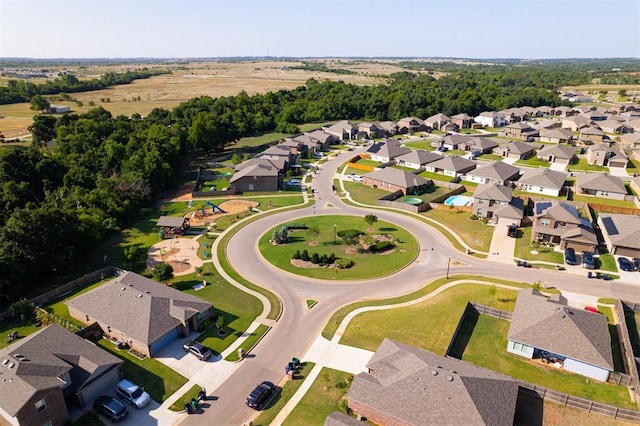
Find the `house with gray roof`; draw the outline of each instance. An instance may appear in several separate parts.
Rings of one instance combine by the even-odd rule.
[[[378,128],[385,132],[386,136],[390,136],[394,135],[398,133],[398,128],[397,124],[393,121],[386,121],[382,122],[378,122]]]
[[[426,164],[442,159],[443,157],[442,155],[432,152],[424,150],[410,150],[412,151],[400,156],[395,158],[396,163],[400,166],[415,169],[417,170],[423,168]]]
[[[534,146],[528,143],[515,141],[512,141],[503,146],[500,146],[494,149],[494,153],[501,156],[505,158],[509,158],[519,160],[523,160],[528,158],[535,154],[535,150]]]
[[[480,154],[487,154],[491,153],[494,149],[498,147],[498,143],[492,140],[485,137],[469,137],[463,144],[459,144],[458,148],[467,151],[472,152],[476,152]]]
[[[625,133],[619,137],[621,146],[625,148],[633,149],[640,147],[640,133]]]
[[[386,132],[382,129],[375,123],[369,122],[363,122],[357,125],[358,135],[366,137],[371,139],[386,136]]]
[[[527,169],[523,174],[517,183],[518,189],[539,195],[543,195],[558,197],[563,189],[567,174],[562,172],[555,171],[547,168],[539,168],[537,169]]]
[[[183,337],[198,330],[201,324],[213,316],[213,304],[168,286],[164,285],[132,272],[127,271],[122,273],[116,278],[92,290],[66,302],[71,317],[85,324],[98,323],[105,335],[128,344],[131,348],[147,356],[152,356],[179,337]]]
[[[349,408],[356,414],[376,424],[389,425],[475,425],[509,426],[513,425],[519,386],[517,382],[511,378],[489,370],[481,368],[454,358],[445,357],[385,338],[367,365],[368,371],[358,374],[354,379],[347,395]]]
[[[520,169],[505,162],[499,161],[480,166],[465,175],[465,180],[476,183],[481,184],[493,183],[505,186],[506,182],[515,180],[519,177]]]
[[[597,197],[619,200],[624,200],[627,193],[626,187],[619,177],[603,173],[581,173],[577,175],[576,184],[578,192],[582,195],[589,195]]]
[[[327,133],[320,129],[309,132],[305,134],[317,141],[321,144],[321,149],[323,150],[327,149],[331,145],[337,143],[339,139],[335,136]]]
[[[394,139],[385,139],[384,141],[376,142],[371,145],[367,150],[366,153],[370,155],[371,160],[383,163],[388,163],[392,161],[397,157],[410,153],[412,149],[402,146],[398,140]]]
[[[443,138],[441,143],[438,147],[442,146],[448,150],[459,150],[457,149],[463,150],[464,146],[470,141],[471,137],[465,135],[457,134],[451,134],[453,135],[448,135]]]
[[[602,145],[603,144],[598,144],[589,146],[586,157],[589,164],[592,165],[611,167],[627,168],[626,167],[629,161],[627,155],[622,151],[615,150]]]
[[[624,123],[614,119],[610,118],[604,121],[598,122],[598,126],[599,126],[601,130],[607,133],[622,133],[624,129]]]
[[[591,223],[580,215],[575,207],[565,203],[553,201],[540,201],[535,203],[534,210],[532,240],[548,242],[559,245],[561,249],[572,248],[577,252],[586,251],[593,252],[597,246],[597,239]]]
[[[259,159],[253,159],[256,160],[252,165],[246,165],[234,174],[231,178],[229,182],[231,188],[237,191],[242,192],[265,191],[270,192],[279,190],[282,182],[282,172],[267,161],[259,161]]]
[[[397,121],[398,131],[400,133],[411,133],[429,130],[422,119],[415,117],[404,117]]]
[[[347,140],[356,139],[358,132],[358,128],[354,124],[347,120],[343,120],[333,125],[323,128],[324,132],[336,137],[339,140]]]
[[[573,116],[562,119],[562,128],[567,129],[573,132],[577,132],[581,129],[587,127],[591,124],[591,121],[587,118],[583,116],[577,115],[578,116]]]
[[[605,134],[602,130],[595,126],[588,126],[580,129],[578,139],[579,142],[584,145],[589,145],[597,143],[602,143],[605,139]]]
[[[433,129],[440,129],[446,124],[450,122],[451,122],[451,118],[450,118],[444,114],[440,113],[438,113],[424,120],[425,125]]]
[[[600,212],[598,216],[598,224],[610,254],[631,257],[640,257],[640,216],[634,215],[617,214]]]
[[[572,146],[562,145],[548,145],[541,149],[537,153],[537,157],[541,159],[550,163],[564,164],[567,165],[571,164],[577,158],[575,150]]]
[[[455,124],[460,128],[471,128],[474,122],[474,118],[465,113],[461,113],[455,115],[451,117],[451,122]]]
[[[570,307],[562,296],[547,297],[534,289],[519,290],[508,333],[507,352],[531,359],[554,359],[564,370],[606,382],[610,372],[614,370],[611,339],[606,316],[601,314]]]
[[[548,130],[540,131],[540,141],[542,142],[561,143],[573,145],[574,135],[569,129],[556,128]]]
[[[363,175],[363,184],[371,187],[383,189],[392,192],[401,191],[406,195],[424,192],[427,188],[433,185],[433,181],[402,170],[390,167],[386,167]]]
[[[492,183],[478,185],[474,193],[473,200],[473,213],[480,217],[487,218],[493,223],[510,225],[513,224],[520,226],[524,215],[524,202],[519,198],[512,197],[513,189],[504,185]]]
[[[539,131],[537,129],[533,128],[527,123],[520,121],[506,125],[504,131],[506,137],[511,137],[523,140],[528,140],[539,135]]]
[[[477,164],[475,162],[456,155],[452,155],[450,156],[446,156],[440,160],[429,163],[425,166],[426,171],[434,173],[440,173],[452,177],[459,177],[469,172],[475,168]]]
[[[17,425],[66,425],[69,421],[69,407],[91,408],[93,401],[102,394],[110,394],[122,377],[122,360],[88,341],[56,324],[52,324],[0,350],[0,424]]]

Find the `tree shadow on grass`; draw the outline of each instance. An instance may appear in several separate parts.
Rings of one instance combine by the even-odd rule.
[[[381,227],[380,226],[379,231],[384,232],[393,232],[397,231],[397,228],[393,227]]]
[[[479,313],[471,308],[467,312],[462,323],[447,355],[458,359],[462,359],[462,356],[469,342],[479,318]]]

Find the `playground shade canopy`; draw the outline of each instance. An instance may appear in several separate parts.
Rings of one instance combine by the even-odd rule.
[[[157,227],[162,227],[181,228],[184,223],[184,219],[185,218],[181,217],[161,216],[158,220],[156,224]]]

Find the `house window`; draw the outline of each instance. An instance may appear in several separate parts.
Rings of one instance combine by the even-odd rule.
[[[550,226],[551,222],[550,219],[549,219],[544,218],[540,219],[540,226],[544,226],[546,227]]]
[[[513,350],[518,352],[525,353],[526,353],[529,347],[528,346],[521,343],[515,342],[513,342]]]
[[[562,222],[560,221],[555,223],[558,225],[556,226],[561,227],[566,227],[566,222]]]
[[[483,204],[483,200],[482,199],[478,199],[478,203],[479,205]]]
[[[40,413],[44,411],[47,407],[45,399],[43,398],[35,403],[35,407],[37,412]]]

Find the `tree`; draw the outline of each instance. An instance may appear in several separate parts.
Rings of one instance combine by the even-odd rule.
[[[132,270],[133,270],[135,265],[140,259],[142,254],[138,247],[134,246],[124,247],[124,255],[125,259],[129,262],[130,268]]]
[[[315,240],[320,233],[320,230],[318,226],[316,225],[309,225],[307,231],[307,233],[312,240],[313,241],[317,241]]]
[[[231,161],[234,166],[240,164],[243,160],[241,156],[238,153],[234,153],[232,157],[231,156]]]
[[[218,330],[220,330],[224,328],[225,324],[225,319],[223,315],[222,314],[218,314],[216,320],[215,325]]]
[[[367,214],[364,218],[365,222],[370,226],[371,226],[378,221],[378,217],[372,214]]]
[[[31,106],[30,108],[35,111],[39,111],[43,112],[49,109],[50,105],[49,101],[40,95],[36,95],[31,98],[30,104],[31,102]]]
[[[32,146],[37,148],[50,141],[56,137],[55,125],[58,120],[54,117],[46,115],[37,115],[33,117],[33,123],[28,128],[32,135]]]
[[[170,264],[164,263],[159,263],[154,266],[152,272],[153,277],[158,281],[166,284],[170,280],[173,278],[173,268]]]

